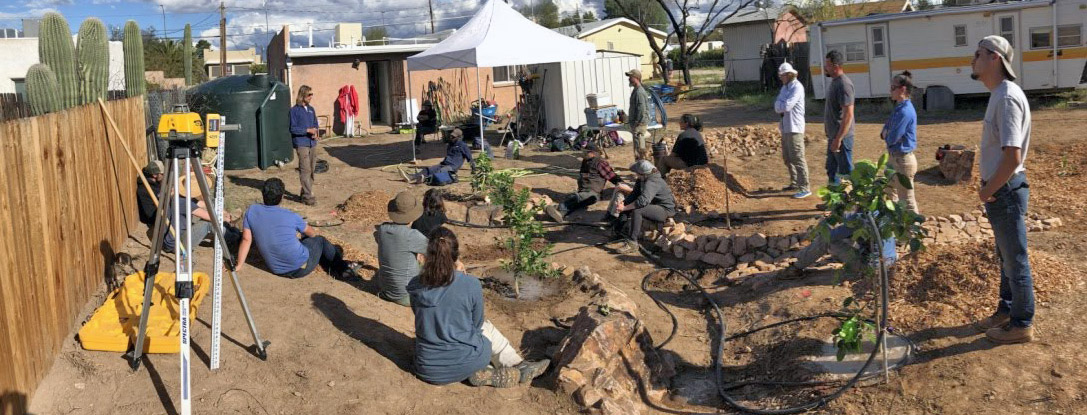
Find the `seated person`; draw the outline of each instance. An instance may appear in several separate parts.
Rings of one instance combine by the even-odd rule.
[[[417,219],[412,223],[411,228],[416,230],[426,236],[430,234],[433,230],[445,224],[447,220],[444,202],[442,198],[442,192],[438,189],[430,189],[424,194],[423,201],[423,213],[421,217]]]
[[[439,172],[443,172],[456,173],[463,165],[466,160],[474,167],[471,151],[468,146],[463,140],[463,132],[459,129],[454,129],[447,141],[447,150],[445,158],[437,165],[424,168],[419,172],[415,174],[409,175],[403,170],[399,170],[404,179],[410,183],[422,183],[432,177]]]
[[[828,253],[836,260],[846,264],[851,264],[855,266],[862,266],[871,249],[868,241],[863,239],[859,242],[852,241],[853,230],[843,224],[831,229],[829,241],[822,237],[816,236],[809,245],[795,254],[796,261],[778,274],[778,278],[789,279],[800,278],[804,276],[804,270]],[[883,240],[881,244],[882,256],[885,266],[889,268],[897,261],[896,242],[893,236]],[[846,269],[847,272],[854,273],[859,272],[859,269]],[[870,264],[877,267],[879,264]]]
[[[466,274],[459,260],[459,245],[456,235],[446,227],[439,227],[432,234],[426,249],[426,261],[420,274],[412,279],[407,287],[415,320],[415,348],[414,365],[417,377],[426,382],[434,384],[445,384],[467,380],[472,386],[489,386],[505,388],[528,383],[545,372],[550,364],[550,360],[526,361],[520,356],[515,348],[484,316],[484,303],[481,284],[478,278]]]
[[[426,249],[428,238],[408,225],[420,217],[422,213],[422,207],[415,196],[408,191],[401,191],[388,204],[388,213],[390,220],[377,226],[374,236],[378,246],[378,255],[379,267],[376,277],[379,288],[378,296],[383,299],[406,307],[411,305],[406,287],[410,279],[419,275],[419,264]]]
[[[157,209],[154,199],[158,197],[164,176],[164,167],[162,162],[157,160],[152,160],[142,169],[142,173],[151,189],[151,193],[147,191],[142,182],[138,178],[136,183],[137,195],[138,213],[140,222],[150,227],[154,226]]]
[[[548,205],[544,209],[551,219],[559,223],[563,222],[565,217],[571,213],[588,207],[600,200],[603,191],[609,181],[618,187],[623,184],[622,178],[615,174],[609,163],[599,156],[599,152],[596,144],[590,143],[585,148],[585,155],[582,161],[577,182],[578,186],[577,192],[569,196],[561,203]]]
[[[702,126],[700,119],[692,114],[684,114],[680,120],[680,127],[682,131],[673,147],[671,154],[660,158],[656,164],[662,175],[666,175],[673,169],[684,169],[709,163],[703,138],[701,134]]]
[[[660,223],[675,215],[675,200],[670,188],[658,170],[647,160],[641,160],[634,163],[630,168],[637,176],[636,183],[625,199],[619,200],[614,209],[621,219],[616,222],[620,230],[623,223],[630,223],[630,229],[623,246],[618,250],[622,253],[635,252],[638,247],[637,243],[641,232],[643,220],[648,220]],[[617,188],[623,192],[627,189]]]
[[[422,109],[417,116],[416,134],[414,143],[418,146],[425,143],[424,135],[431,134],[437,132],[437,115],[435,110],[434,110],[431,102],[428,100],[423,102]]]
[[[199,200],[195,194],[191,199],[183,196],[178,196],[176,202],[167,213],[167,227],[163,241],[163,251],[170,253],[175,253],[175,245],[174,236],[169,227],[172,221],[174,208],[179,209],[179,224],[176,228],[179,234],[184,239],[185,230],[191,228],[191,238],[193,245],[198,245],[210,236],[214,239],[211,221],[211,216],[204,201]],[[224,239],[229,246],[237,245],[242,237],[241,233],[232,225],[228,223],[232,219],[230,213],[223,211],[223,218]],[[187,202],[191,205],[192,219],[188,217],[184,207]],[[154,222],[152,217],[152,227]],[[183,246],[185,241],[182,239]]]
[[[238,252],[238,269],[244,266],[254,240],[265,263],[273,274],[289,278],[300,278],[306,276],[321,264],[330,275],[338,279],[345,279],[353,276],[353,265],[342,260],[342,251],[323,237],[317,235],[315,229],[307,224],[300,215],[278,206],[281,202],[285,191],[284,183],[278,178],[267,179],[262,188],[263,204],[252,204],[244,214],[242,240]],[[297,236],[298,232],[303,235],[300,241]]]

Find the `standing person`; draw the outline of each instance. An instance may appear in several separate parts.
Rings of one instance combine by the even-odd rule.
[[[423,213],[421,217],[412,222],[411,228],[417,230],[425,236],[427,236],[435,229],[445,224],[447,220],[446,212],[441,189],[430,189],[424,194],[423,201]]]
[[[666,175],[673,169],[683,169],[708,164],[708,156],[706,152],[704,139],[701,134],[702,124],[699,118],[692,114],[683,114],[680,119],[680,127],[682,131],[678,137],[669,155],[661,157],[656,164],[658,169],[662,175]]]
[[[418,276],[411,279],[407,286],[415,323],[415,350],[414,365],[417,377],[426,382],[434,384],[445,384],[467,380],[472,386],[489,386],[505,388],[528,383],[545,372],[550,364],[550,360],[526,361],[500,332],[484,316],[484,303],[481,284],[478,278],[466,274],[459,260],[459,245],[456,235],[446,227],[439,227],[432,234],[426,249],[426,262]]]
[[[410,279],[419,275],[419,266],[427,245],[427,236],[408,226],[422,215],[422,207],[415,196],[408,191],[402,191],[388,202],[388,213],[390,221],[378,225],[374,235],[378,246],[378,255],[379,267],[376,278],[379,286],[378,296],[383,299],[404,306],[410,306],[408,293],[406,287]]]
[[[285,186],[279,178],[267,179],[262,187],[263,204],[254,204],[249,207],[244,215],[242,236],[238,251],[238,270],[244,265],[254,241],[267,267],[273,274],[289,278],[300,278],[309,274],[319,265],[323,265],[330,275],[338,279],[346,279],[353,275],[352,265],[342,259],[342,250],[317,233],[315,229],[307,224],[301,216],[279,206],[285,192]],[[297,237],[298,233],[303,235],[301,240]]]
[[[775,112],[781,115],[780,130],[782,138],[782,148],[783,158],[790,177],[790,184],[783,189],[786,191],[795,191],[792,197],[798,199],[805,198],[811,195],[809,184],[809,178],[805,155],[805,88],[797,78],[797,71],[786,61],[778,67],[778,75],[782,83],[782,87],[774,103]]]
[[[1031,128],[1031,116],[1029,104],[1020,86],[1012,82],[1017,78],[1013,68],[1014,50],[1007,40],[1000,36],[990,35],[980,41],[972,62],[972,79],[982,82],[991,93],[984,119],[980,148],[979,168],[981,181],[978,198],[984,202],[994,235],[998,256],[1001,261],[1000,299],[995,314],[974,324],[991,340],[1003,344],[1033,341],[1034,294],[1031,269],[1028,256],[1025,217],[1027,213],[1029,188],[1024,165],[1030,142]]]
[[[301,195],[303,203],[310,206],[316,205],[316,199],[313,193],[312,189],[316,164],[316,146],[318,135],[318,123],[314,108],[310,105],[313,95],[312,89],[306,85],[302,85],[299,89],[295,99],[295,104],[290,110],[289,118],[292,141],[298,158],[299,174],[301,185]]]
[[[648,93],[642,84],[642,75],[639,69],[633,69],[625,73],[628,78],[629,85],[633,88],[629,101],[629,106],[626,120],[633,135],[634,151],[635,159],[638,160],[646,159],[646,143],[650,140],[650,135],[648,131],[648,123],[650,119],[649,98]]]
[[[885,142],[889,157],[891,167],[897,172],[906,177],[909,187],[903,186],[898,179],[890,180],[896,192],[894,200],[905,204],[908,210],[920,214],[914,191],[914,178],[917,171],[917,160],[913,153],[917,146],[916,136],[917,116],[910,99],[913,87],[912,76],[908,70],[892,78],[890,89],[891,98],[896,104],[891,116],[882,129],[881,136]]]
[[[658,170],[647,160],[641,160],[634,163],[629,169],[637,175],[637,180],[631,192],[625,199],[618,201],[616,209],[620,216],[625,219],[616,222],[620,225],[625,222],[629,222],[630,229],[623,246],[619,248],[619,253],[627,253],[636,251],[638,247],[637,243],[641,233],[643,220],[648,220],[659,223],[675,215],[675,201],[672,191]]]
[[[824,115],[825,119],[824,123],[825,131],[828,141],[826,168],[829,184],[838,184],[841,177],[849,175],[852,171],[852,154],[854,138],[854,86],[850,78],[844,74],[843,64],[844,58],[841,52],[836,50],[831,50],[826,56],[823,70],[826,77],[832,78],[826,94]]]
[[[599,155],[598,146],[592,142],[584,147],[585,153],[581,164],[577,181],[578,188],[576,193],[569,195],[562,203],[550,204],[544,208],[545,213],[555,222],[562,223],[567,215],[590,206],[599,201],[608,182],[616,186],[624,186],[622,178],[615,174],[610,164]]]
[[[433,107],[432,102],[428,100],[423,102],[422,109],[417,115],[417,119],[418,123],[416,127],[416,134],[414,144],[418,146],[425,143],[424,135],[431,134],[437,132],[437,114]]]

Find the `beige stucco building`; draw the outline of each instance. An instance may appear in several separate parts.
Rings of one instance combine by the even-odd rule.
[[[614,51],[632,54],[640,57],[642,73],[647,76],[655,73],[654,68],[656,58],[645,34],[634,21],[624,18],[616,18],[570,26],[566,26],[552,29],[562,34],[595,44],[598,50]],[[659,47],[664,48],[667,34],[661,30],[649,29]]]

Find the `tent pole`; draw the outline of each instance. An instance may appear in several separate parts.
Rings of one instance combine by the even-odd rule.
[[[417,134],[416,130],[415,117],[411,112],[413,109],[411,106],[411,100],[413,95],[413,91],[410,77],[411,71],[407,66],[407,62],[405,59],[405,70],[407,74],[407,93],[406,95],[407,109],[410,126],[413,133]],[[415,137],[414,135],[411,137],[412,155],[413,153],[412,163],[417,164]]]
[[[478,64],[475,68],[476,79],[477,83],[477,96],[479,108],[479,131],[481,150],[482,154],[487,154],[486,150],[487,146],[487,143],[484,136],[483,121],[483,112],[484,106],[482,100],[480,81],[479,70]]]

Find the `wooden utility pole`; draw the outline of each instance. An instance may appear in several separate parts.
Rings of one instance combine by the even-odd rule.
[[[227,49],[226,42],[226,30],[225,7],[225,2],[221,1],[220,6],[220,77],[224,77],[227,75],[226,70]]]
[[[430,17],[431,34],[435,34],[434,16],[433,11],[432,0],[428,0],[428,5]]]

